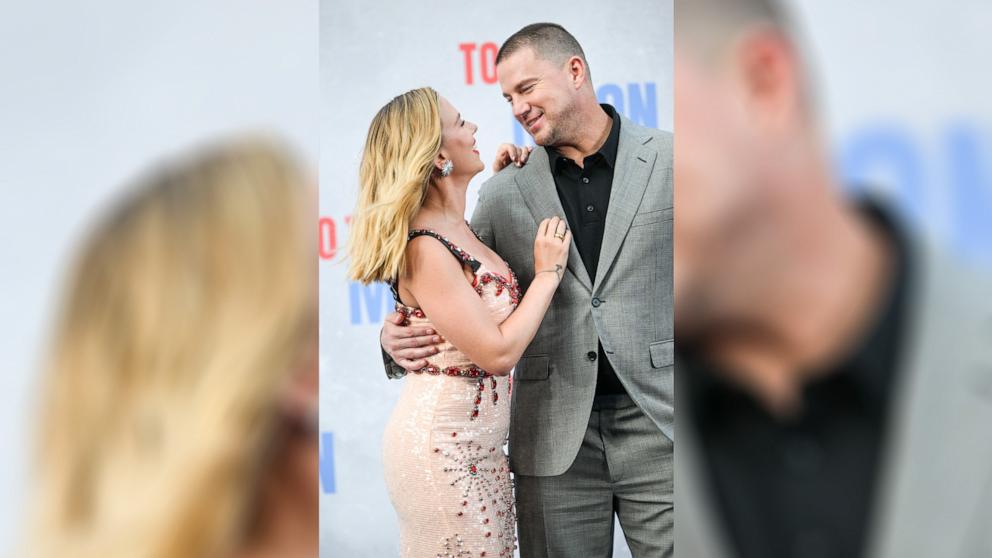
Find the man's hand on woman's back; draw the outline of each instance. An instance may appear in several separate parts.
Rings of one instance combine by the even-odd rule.
[[[418,370],[428,365],[426,358],[439,352],[438,346],[443,340],[434,329],[426,327],[401,326],[404,319],[403,315],[398,312],[394,312],[387,316],[380,334],[380,342],[382,347],[398,366],[412,372]]]

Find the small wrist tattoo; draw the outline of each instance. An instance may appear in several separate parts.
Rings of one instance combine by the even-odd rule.
[[[562,278],[563,273],[563,268],[561,264],[556,264],[554,269],[548,269],[539,271],[538,273],[552,272],[555,273],[559,280]]]

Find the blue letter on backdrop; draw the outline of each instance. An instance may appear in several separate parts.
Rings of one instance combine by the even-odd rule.
[[[640,84],[632,83],[628,84],[628,100],[629,108],[626,114],[632,120],[640,125],[652,128],[657,128],[657,100],[656,83],[648,83]]]
[[[992,252],[986,248],[992,237],[992,220],[987,219],[992,211],[992,177],[986,156],[988,144],[987,140],[974,125],[966,122],[954,122],[948,126],[945,137],[945,147],[948,160],[949,186],[954,200],[953,223],[953,240],[956,246],[985,265],[992,264]]]
[[[390,303],[392,299],[391,291],[385,283],[376,283],[366,286],[352,281],[349,285],[349,296],[351,324],[356,325],[363,323],[362,314],[362,306],[367,310],[365,314],[370,324],[378,324],[382,322],[391,307]]]
[[[889,184],[894,188],[912,218],[921,221],[928,203],[924,172],[920,150],[910,134],[900,126],[883,124],[862,128],[842,144],[841,161],[841,171],[846,185],[856,191],[872,185]]]
[[[321,435],[322,446],[319,461],[319,473],[323,492],[327,494],[334,493],[335,489],[334,451],[333,438],[333,433],[324,431]]]

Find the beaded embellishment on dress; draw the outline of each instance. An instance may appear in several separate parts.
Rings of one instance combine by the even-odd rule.
[[[474,274],[472,286],[480,296],[483,296],[487,287],[493,287],[493,297],[498,298],[508,292],[510,303],[514,309],[519,303],[521,296],[520,288],[515,275],[508,265],[510,277],[508,278],[492,271],[480,272],[483,267],[480,262],[446,238],[429,229],[413,229],[407,237],[411,240],[419,236],[430,236],[438,240],[447,247],[450,252],[463,263],[471,268]],[[470,419],[475,420],[479,414],[479,409],[485,389],[485,378],[491,378],[493,404],[497,404],[499,399],[495,377],[475,365],[439,367],[433,364],[428,365],[414,372],[433,375],[460,376],[471,378],[478,378],[478,393],[475,399],[473,408],[470,412]],[[396,304],[396,311],[403,315],[404,319],[401,325],[407,326],[411,324],[411,319],[427,320],[426,315],[421,309],[407,306],[400,301],[397,286],[394,282],[391,286]]]
[[[505,446],[509,425],[512,382],[510,376],[494,376],[476,365],[462,352],[445,340],[439,347],[439,352],[426,358],[427,365],[405,377],[405,385],[384,433],[383,460],[387,487],[398,516],[401,536],[401,554],[404,558],[437,557],[512,557],[515,549],[515,516],[512,485]],[[520,288],[512,269],[505,275],[490,269],[441,235],[429,230],[413,230],[409,237],[431,236],[442,242],[455,257],[472,271],[472,287],[484,302],[496,323],[502,323],[518,305],[521,298]],[[405,325],[431,327],[430,319],[423,310],[402,304],[398,295],[398,285],[394,282],[391,287]]]

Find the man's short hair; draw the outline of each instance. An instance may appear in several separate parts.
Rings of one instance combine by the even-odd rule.
[[[563,64],[573,56],[578,56],[588,65],[583,51],[580,45],[573,35],[560,25],[552,23],[535,23],[526,26],[512,35],[503,43],[496,56],[495,64],[499,64],[502,60],[523,48],[532,48],[538,57],[559,64]]]
[[[764,25],[774,27],[787,34],[791,27],[788,15],[778,0],[691,0],[679,5],[675,15],[675,26],[678,31],[677,37],[695,46],[700,53],[709,56],[715,55],[737,37],[739,33],[747,27]]]

